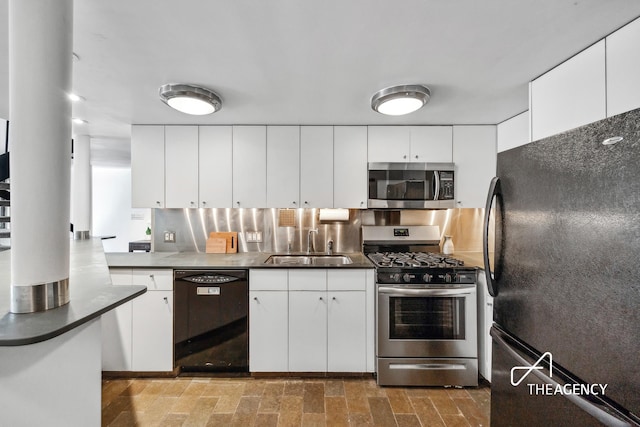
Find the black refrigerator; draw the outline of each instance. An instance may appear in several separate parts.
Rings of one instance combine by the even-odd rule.
[[[485,270],[490,293],[495,297],[492,332],[491,426],[640,426],[640,110],[635,110],[497,154],[497,177],[492,180],[485,210],[484,245]],[[495,228],[495,248],[491,253],[487,247],[490,220]]]

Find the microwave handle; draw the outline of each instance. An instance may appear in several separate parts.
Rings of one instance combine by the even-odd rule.
[[[433,200],[435,201],[439,200],[440,184],[440,176],[439,171],[433,171],[434,177],[434,196]]]

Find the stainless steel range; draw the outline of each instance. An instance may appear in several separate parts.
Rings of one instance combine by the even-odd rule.
[[[438,226],[363,226],[363,250],[376,267],[376,289],[377,336],[376,345],[377,369],[377,381],[379,385],[427,386],[478,386],[477,352],[476,267],[465,267],[462,261],[439,253],[440,232]]]

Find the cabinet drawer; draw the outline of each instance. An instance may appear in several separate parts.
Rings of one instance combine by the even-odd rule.
[[[249,273],[249,287],[250,291],[267,291],[271,290],[278,291],[287,291],[288,287],[288,270],[284,269],[251,269]]]
[[[289,269],[289,291],[326,291],[327,287],[327,269]]]
[[[112,285],[132,285],[132,269],[128,268],[110,268],[109,271],[112,283]]]
[[[132,285],[142,285],[147,286],[148,291],[161,290],[173,290],[173,270],[167,269],[132,269]]]
[[[327,289],[330,291],[345,291],[349,290],[358,291],[364,291],[366,288],[366,270],[352,269],[354,270],[340,269],[329,269],[328,272]]]

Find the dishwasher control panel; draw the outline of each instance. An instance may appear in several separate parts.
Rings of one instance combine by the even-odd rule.
[[[182,280],[199,284],[215,284],[228,283],[233,281],[240,280],[236,277],[229,276],[214,274],[216,275],[206,274],[198,275],[184,277],[180,279]]]

